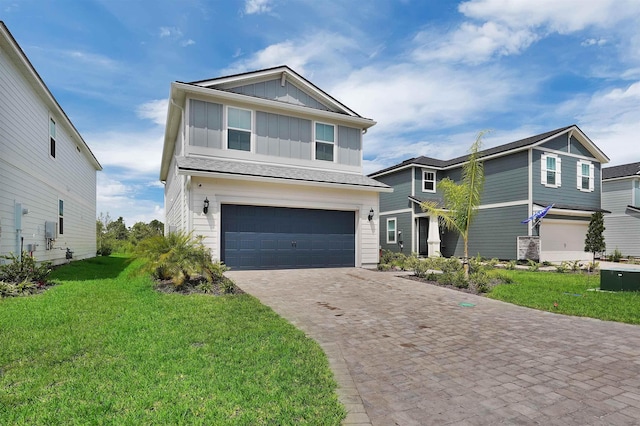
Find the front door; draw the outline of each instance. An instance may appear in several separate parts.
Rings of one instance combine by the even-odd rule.
[[[425,217],[420,217],[422,218],[418,218],[418,242],[419,240],[418,249],[419,255],[428,256],[428,242],[427,244],[428,237],[429,219]]]

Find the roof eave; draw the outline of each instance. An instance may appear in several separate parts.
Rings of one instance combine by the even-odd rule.
[[[181,167],[177,170],[179,175],[238,180],[286,184],[330,188],[347,188],[356,190],[382,193],[383,192],[393,192],[393,188],[342,183],[322,182],[305,180],[249,175],[238,173],[218,172],[201,170]]]

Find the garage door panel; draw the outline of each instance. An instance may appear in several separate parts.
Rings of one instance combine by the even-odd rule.
[[[355,266],[355,212],[252,206],[222,205],[222,260],[233,269],[263,269],[286,268],[326,267]]]

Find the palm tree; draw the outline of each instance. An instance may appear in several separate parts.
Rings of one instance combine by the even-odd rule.
[[[478,210],[484,186],[485,176],[482,162],[478,161],[478,153],[481,147],[482,138],[488,131],[483,131],[478,134],[476,141],[472,144],[467,162],[463,165],[462,174],[462,182],[457,184],[447,177],[440,182],[439,186],[442,191],[444,207],[440,207],[438,201],[425,201],[420,205],[423,211],[442,218],[446,228],[457,232],[462,236],[464,244],[464,254],[463,263],[465,278],[469,279],[468,248],[469,230]]]

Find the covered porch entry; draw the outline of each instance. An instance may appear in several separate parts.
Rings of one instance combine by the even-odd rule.
[[[432,216],[424,214],[426,215],[419,215],[415,217],[415,229],[416,231],[414,240],[415,244],[414,250],[419,256],[432,257],[436,257],[441,256],[441,243],[439,222],[437,216]]]

